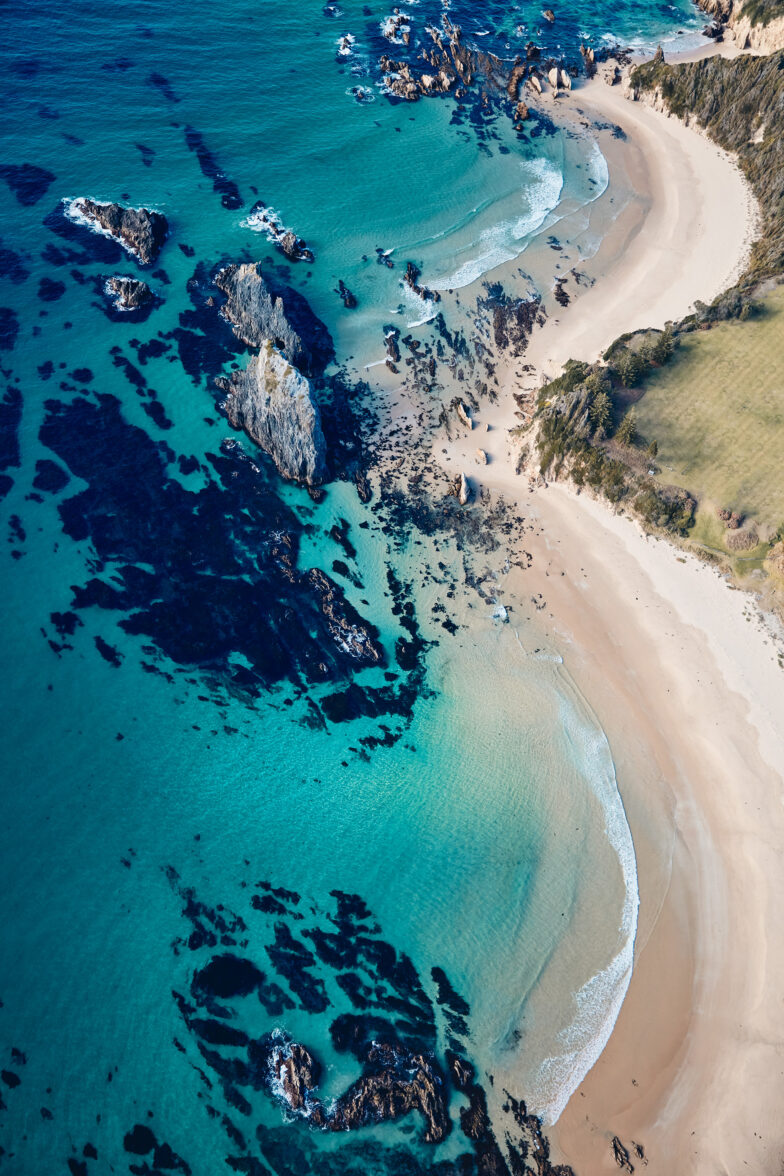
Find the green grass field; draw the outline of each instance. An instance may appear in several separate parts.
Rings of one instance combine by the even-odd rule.
[[[706,503],[743,513],[762,527],[778,527],[784,520],[784,288],[777,289],[760,303],[760,314],[745,322],[729,322],[685,337],[673,362],[647,378],[644,394],[636,407],[639,430],[646,441],[657,439],[660,480],[681,485]]]

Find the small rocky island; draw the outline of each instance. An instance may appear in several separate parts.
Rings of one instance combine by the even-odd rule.
[[[334,353],[331,336],[325,324],[314,314],[306,300],[293,289],[280,290],[264,277],[260,263],[248,263],[240,265],[230,265],[217,272],[214,285],[227,297],[221,313],[232,326],[235,335],[250,346],[260,347],[269,339],[299,369],[306,375],[320,374]]]
[[[168,234],[168,223],[164,214],[145,208],[128,208],[116,203],[95,201],[87,198],[81,198],[73,201],[68,210],[68,214],[73,219],[82,221],[95,231],[103,233],[113,238],[143,265],[151,264],[158,256]]]
[[[149,306],[155,297],[147,282],[127,276],[115,275],[106,280],[104,291],[115,309],[121,312],[137,311]]]
[[[326,447],[318,404],[313,395],[309,380],[298,371],[269,339],[263,339],[258,355],[253,356],[245,370],[234,372],[230,379],[219,379],[218,386],[227,394],[222,406],[232,427],[244,430],[273,460],[278,470],[284,478],[311,486],[317,486],[326,477]]]

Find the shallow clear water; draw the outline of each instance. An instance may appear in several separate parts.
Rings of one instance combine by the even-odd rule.
[[[244,357],[207,304],[210,271],[221,261],[259,258],[304,294],[330,330],[349,376],[383,354],[384,324],[413,322],[429,312],[400,285],[401,261],[415,260],[432,288],[467,286],[600,194],[607,176],[595,147],[535,118],[521,137],[498,112],[441,100],[392,105],[381,91],[374,63],[384,49],[378,5],[139,4],[110,9],[44,4],[4,6],[1,163],[47,168],[53,179],[24,203],[3,183],[1,304],[4,316],[3,579],[0,876],[7,912],[0,961],[2,1097],[0,1141],[8,1171],[96,1170],[85,1143],[117,1171],[135,1160],[123,1137],[145,1122],[199,1173],[220,1170],[228,1155],[282,1172],[375,1170],[424,1171],[467,1150],[457,1129],[437,1148],[421,1142],[418,1118],[333,1136],[285,1119],[269,1093],[229,1079],[173,991],[193,1000],[193,977],[215,951],[245,953],[284,995],[235,999],[229,1020],[253,1038],[280,1026],[325,1060],[322,1091],[335,1098],[360,1071],[356,1058],[334,1049],[329,1027],[345,1012],[404,1020],[419,1000],[423,1048],[460,1047],[478,1068],[552,1117],[598,1049],[627,982],[635,902],[631,848],[605,739],[556,661],[540,649],[534,620],[520,610],[504,625],[466,581],[489,564],[505,600],[505,539],[486,553],[358,497],[350,481],[333,483],[320,506],[281,482],[263,457],[256,470],[219,446],[230,430],[216,409],[212,376]],[[456,4],[449,10],[469,34],[510,57],[533,35],[575,59],[579,35],[653,41],[699,23],[688,7],[574,4],[547,27],[536,6]],[[82,195],[148,205],[165,211],[172,231],[149,281],[162,300],[144,323],[107,317],[101,287],[108,273],[136,273],[135,262],[68,227],[61,201]],[[296,569],[328,571],[358,612],[377,626],[387,665],[362,669],[341,660],[307,589],[279,571],[280,534],[292,535]],[[353,989],[355,970],[310,952],[318,928],[342,926],[333,891],[359,895],[372,913],[351,923],[411,961],[417,983],[389,974],[389,954]],[[246,219],[260,197],[313,246],[316,263],[288,267]],[[194,127],[242,204],[228,209],[185,140]],[[440,966],[471,1009],[457,1030],[430,974]],[[334,290],[341,278],[360,299],[357,312],[345,313]],[[439,5],[410,5],[413,22],[439,20]],[[356,38],[349,60],[336,59],[337,40],[348,31]],[[282,957],[266,950],[288,933],[300,944]],[[395,270],[376,263],[376,249],[394,249]],[[354,86],[366,86],[373,101],[356,102]],[[271,896],[262,881],[300,896]]]

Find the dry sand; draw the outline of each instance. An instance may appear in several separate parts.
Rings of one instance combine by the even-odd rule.
[[[522,386],[511,364],[497,404],[483,406],[477,429],[448,444],[438,437],[433,453],[452,475],[462,470],[542,522],[531,570],[521,574],[520,592],[542,592],[548,604],[542,615],[560,647],[567,667],[597,714],[610,740],[637,853],[641,900],[635,969],[629,992],[607,1048],[551,1131],[554,1159],[572,1164],[580,1176],[618,1172],[609,1143],[616,1134],[630,1150],[636,1171],[643,1166],[631,1143],[642,1143],[650,1175],[687,1176],[691,1173],[781,1173],[784,1156],[784,927],[777,908],[784,886],[784,673],[777,660],[782,644],[760,617],[751,597],[732,589],[716,572],[663,541],[649,539],[628,519],[613,516],[607,507],[556,485],[530,493],[527,478],[513,472],[519,443],[511,444],[507,431],[518,423],[511,394]],[[535,334],[525,358],[536,369],[523,377],[532,388],[569,358],[594,359],[620,332],[680,318],[698,298],[708,301],[731,281],[747,256],[757,208],[734,162],[698,133],[596,81],[569,97],[570,105],[623,126],[627,139],[603,143],[611,168],[624,167],[646,199],[636,202],[595,258],[596,284]],[[476,466],[477,446],[489,454],[489,466]]]

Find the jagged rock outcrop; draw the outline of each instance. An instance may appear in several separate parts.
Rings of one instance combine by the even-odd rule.
[[[215,278],[215,284],[226,296],[227,300],[220,313],[232,324],[235,335],[250,346],[260,346],[269,339],[284,353],[290,362],[307,375],[319,375],[334,354],[332,339],[326,326],[313,312],[305,299],[295,291],[288,288],[281,290],[263,276],[260,263],[247,263],[240,265],[231,265],[219,271]]]
[[[222,406],[232,427],[243,430],[269,455],[284,478],[311,486],[317,486],[326,477],[326,445],[322,428],[320,411],[309,382],[269,340],[264,340],[258,354],[251,359],[245,370],[233,372],[229,379],[222,378],[216,383],[226,395]]]
[[[471,488],[465,474],[461,472],[458,485],[458,499],[461,506],[467,505],[471,499]]]
[[[425,1120],[424,1142],[436,1144],[444,1141],[451,1128],[444,1081],[433,1059],[422,1053],[413,1053],[399,1044],[373,1042],[366,1051],[362,1076],[328,1107],[314,1092],[318,1074],[317,1065],[306,1048],[278,1037],[271,1040],[268,1065],[270,1088],[296,1113],[305,1114],[311,1124],[331,1132],[350,1131],[369,1124],[395,1120],[417,1110]]]
[[[120,311],[130,311],[137,310],[149,305],[153,301],[154,295],[149,286],[143,281],[126,276],[114,275],[107,280],[104,287],[105,292],[111,301],[114,308]]]
[[[151,264],[157,257],[168,234],[168,223],[164,214],[145,208],[127,208],[115,203],[99,202],[84,198],[73,201],[68,211],[73,218],[87,222],[88,226],[114,238],[142,264]]]
[[[491,79],[495,88],[505,83],[505,67],[502,61],[493,55],[470,49],[462,42],[462,29],[443,14],[441,30],[429,26],[426,30],[435,45],[433,49],[423,48],[419,55],[426,65],[422,73],[414,72],[409,62],[393,60],[385,55],[380,58],[380,66],[388,91],[395,96],[413,102],[423,96],[441,94],[469,86],[480,73]]]
[[[484,312],[490,312],[492,319],[493,338],[497,348],[509,351],[512,355],[519,356],[523,354],[541,309],[541,300],[538,294],[528,299],[522,298],[509,298],[498,283],[486,287],[488,294],[488,298],[478,300],[478,307]]]
[[[350,309],[356,308],[358,304],[356,296],[349,289],[342,280],[339,280],[336,292],[341,299],[345,308]]]
[[[471,416],[467,407],[462,399],[458,399],[455,407],[458,417],[461,421],[469,430],[473,430],[473,419]]]
[[[265,233],[269,240],[278,247],[289,260],[313,262],[315,258],[313,252],[308,246],[304,239],[300,238],[294,231],[283,224],[278,215],[263,202],[259,199],[253,206],[246,222],[248,226]]]
[[[784,48],[784,14],[772,14],[765,24],[757,16],[755,24],[745,11],[743,0],[696,0],[699,7],[714,19],[712,25],[704,31],[707,35],[717,39],[734,41],[739,48],[757,50],[767,53],[776,52]]]
[[[370,664],[383,665],[385,661],[383,650],[377,643],[378,634],[374,627],[364,620],[347,600],[341,588],[322,571],[314,568],[307,573],[307,578],[319,597],[321,610],[327,619],[330,632],[338,647],[354,660]]]
[[[403,280],[415,294],[424,299],[437,302],[440,301],[440,294],[436,291],[430,289],[419,284],[420,270],[413,262],[409,261],[407,264]]]
[[[594,76],[597,68],[596,65],[595,52],[592,47],[587,47],[581,44],[580,47],[580,52],[583,58],[586,75],[590,78]]]
[[[269,1066],[273,1076],[273,1084],[279,1084],[281,1094],[293,1111],[305,1111],[310,1094],[317,1085],[320,1077],[321,1067],[305,1047],[297,1043],[289,1043],[282,1037],[274,1037],[269,1059]]]

